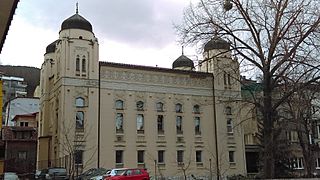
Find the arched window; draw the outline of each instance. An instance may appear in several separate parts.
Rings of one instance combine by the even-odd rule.
[[[175,109],[177,113],[181,113],[182,111],[182,105],[179,103],[177,103],[175,107]]]
[[[78,54],[76,57],[76,71],[80,71],[80,58]]]
[[[144,110],[144,102],[140,101],[139,100],[136,104],[136,106],[137,110],[142,111]]]
[[[225,110],[226,110],[226,114],[228,115],[232,115],[232,110],[230,106],[227,106]]]
[[[158,102],[157,104],[156,102],[156,110],[159,112],[163,112],[164,110],[163,106],[164,108],[164,106],[162,102]]]
[[[201,113],[200,112],[200,106],[198,105],[194,105],[193,108],[193,112],[197,114]]]
[[[82,111],[77,111],[76,116],[76,129],[83,129],[84,127],[84,112]]]
[[[76,97],[75,105],[76,103],[76,107],[84,107],[85,106],[85,102],[84,98],[80,97],[78,97],[77,99]]]
[[[82,58],[82,72],[86,72],[86,58],[84,55]]]
[[[123,110],[124,108],[124,102],[121,100],[116,100],[115,105],[116,109],[119,110]]]

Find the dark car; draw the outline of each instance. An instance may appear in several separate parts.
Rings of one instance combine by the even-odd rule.
[[[150,180],[149,174],[145,169],[133,168],[121,168],[119,169],[115,169],[111,170],[110,174],[104,177],[104,180]]]
[[[55,168],[48,168],[48,171],[45,177],[46,180],[65,180],[69,179],[67,172],[68,171],[64,168],[61,168],[57,167]]]
[[[37,170],[35,173],[35,179],[38,180],[45,180],[46,174],[48,173],[48,169],[43,169],[41,170]]]

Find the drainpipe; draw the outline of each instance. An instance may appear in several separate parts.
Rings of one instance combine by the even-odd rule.
[[[214,76],[212,72],[212,85],[213,99],[213,103],[214,121],[215,137],[215,142],[216,158],[216,168],[217,180],[221,179],[220,178],[219,160],[218,145],[218,140],[217,125],[216,108],[215,93],[215,89]]]
[[[100,98],[101,94],[101,74],[100,76],[101,70],[101,66],[99,62],[98,63],[99,67],[98,74],[98,129],[97,127],[98,133],[97,131],[98,135],[97,144],[98,144],[97,157],[98,155],[97,164],[97,168],[100,168],[100,115],[101,117],[100,111],[101,99],[100,101],[101,97]]]

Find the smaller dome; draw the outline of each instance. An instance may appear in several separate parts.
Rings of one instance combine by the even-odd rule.
[[[46,47],[46,55],[47,53],[51,53],[55,52],[56,44],[58,40],[57,40],[53,42]]]
[[[212,38],[209,42],[206,43],[204,47],[204,51],[208,51],[214,49],[222,49],[229,50],[230,48],[230,44],[226,41],[221,38],[217,37]]]
[[[88,21],[77,13],[65,20],[63,22],[61,26],[61,30],[70,29],[79,29],[86,30],[92,32],[92,26],[89,21]]]
[[[194,64],[193,61],[184,55],[182,55],[174,61],[172,65],[173,70],[174,69],[184,67],[190,68],[190,70],[194,68]]]

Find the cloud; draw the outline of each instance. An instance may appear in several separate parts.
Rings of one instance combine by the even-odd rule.
[[[40,67],[43,61],[43,54],[45,53],[45,49],[48,44],[52,42],[52,38],[53,40],[57,33],[49,29],[42,29],[44,28],[34,26],[28,23],[24,18],[19,16],[15,16],[14,21],[10,27],[10,29],[5,41],[2,52],[0,56],[0,61],[2,64],[19,65],[31,66]]]
[[[128,0],[105,1],[101,0],[79,0],[79,11],[81,15],[91,22],[95,33],[113,41],[118,41],[141,47],[145,46],[162,47],[176,40],[173,25],[174,22],[179,22],[182,16],[183,7],[187,4],[185,0],[134,0],[136,1]],[[55,0],[33,0],[33,2],[27,1],[20,1],[20,12],[22,16],[29,17],[28,21],[36,26],[40,26],[48,28],[54,28],[55,30],[59,30],[61,22],[75,13],[75,1]]]
[[[91,22],[95,36],[99,39],[100,47],[100,60],[143,65],[166,67],[170,68],[173,61],[181,55],[181,47],[178,45],[173,23],[179,24],[183,14],[183,9],[188,5],[189,1],[185,0],[120,0],[113,1],[109,0],[78,0],[79,4],[79,13],[89,21]],[[77,1],[53,0],[27,0],[19,2],[16,12],[0,57],[0,61],[5,64],[35,66],[40,67],[43,61],[43,56],[46,46],[58,38],[58,34],[63,21],[75,13],[75,5]],[[187,48],[184,54],[195,54],[192,48]]]

